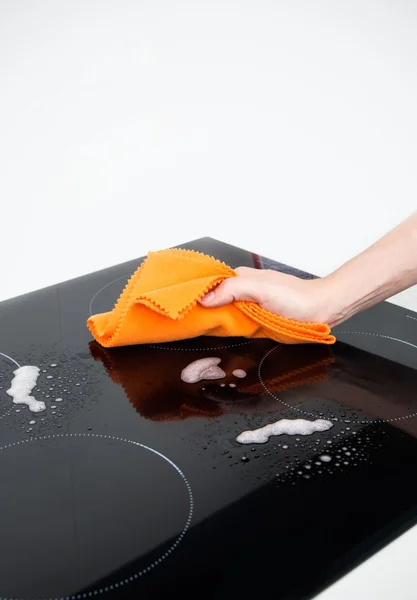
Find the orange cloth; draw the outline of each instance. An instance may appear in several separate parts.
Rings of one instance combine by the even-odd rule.
[[[258,367],[263,357],[276,346],[273,341],[261,340],[247,344],[234,346],[231,338],[218,340],[207,338],[195,340],[182,342],[173,349],[168,345],[163,349],[138,345],[129,347],[106,349],[94,341],[90,343],[90,351],[95,360],[102,362],[110,378],[124,389],[126,395],[138,413],[145,418],[155,421],[183,420],[192,417],[217,418],[227,412],[244,414],[277,412],[283,409],[267,392],[259,380]],[[288,389],[295,389],[325,379],[328,375],[328,367],[334,360],[330,347],[323,345],[294,345],[277,347],[262,365],[262,378],[270,393],[281,393]],[[227,375],[221,380],[202,380],[192,385],[181,380],[181,371],[193,361],[213,355],[221,359],[220,366]],[[237,369],[242,369],[248,374],[242,379],[235,377],[232,372]],[[230,382],[237,387],[229,387]]]
[[[230,267],[212,257],[190,250],[170,249],[150,253],[128,282],[112,311],[90,317],[87,324],[94,338],[104,347],[110,347],[163,342],[193,338],[204,335],[217,336],[241,336],[251,338],[269,338],[285,344],[310,343],[332,344],[336,341],[327,324],[304,323],[277,316],[250,302],[236,302],[226,306],[215,308],[202,307],[197,301],[227,278],[238,276]]]

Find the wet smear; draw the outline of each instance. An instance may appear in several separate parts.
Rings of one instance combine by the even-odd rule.
[[[186,383],[196,383],[202,380],[214,380],[226,377],[226,373],[218,366],[222,359],[215,357],[208,357],[194,361],[182,370],[181,375],[181,379]]]
[[[14,377],[11,383],[11,387],[5,392],[13,398],[13,403],[18,404],[26,404],[31,412],[43,412],[46,408],[45,403],[37,400],[32,396],[30,394],[36,385],[40,370],[37,366],[24,366],[17,369],[13,372]]]
[[[242,378],[246,377],[247,373],[242,369],[236,369],[233,371],[233,375],[238,378]]]
[[[236,441],[241,444],[267,443],[271,436],[284,435],[310,435],[316,432],[323,432],[332,428],[333,424],[329,421],[322,419],[311,421],[303,419],[280,419],[280,420],[257,429],[244,431],[236,437]]]

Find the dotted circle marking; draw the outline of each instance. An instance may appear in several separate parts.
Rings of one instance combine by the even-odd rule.
[[[45,598],[37,600],[81,600],[111,592],[120,587],[136,581],[156,567],[172,553],[178,546],[184,537],[190,526],[194,509],[194,501],[191,487],[186,477],[179,467],[170,459],[158,451],[146,445],[124,438],[102,434],[72,433],[59,434],[49,435],[26,439],[8,444],[0,447],[0,451],[12,448],[16,446],[37,441],[68,437],[77,438],[85,437],[106,439],[124,442],[141,448],[147,450],[166,461],[181,477],[185,485],[188,494],[189,504],[189,513],[185,524],[180,534],[168,549],[156,560],[138,572],[116,583],[88,592],[66,596]],[[0,596],[0,600],[26,600],[22,598],[8,597]]]
[[[315,418],[319,415],[315,413],[309,412],[293,406],[287,403],[270,391],[263,380],[261,372],[262,366],[264,362],[268,357],[281,344],[279,344],[268,351],[259,363],[258,370],[258,378],[265,391],[276,400],[286,407],[301,414]],[[345,331],[338,333],[338,336],[349,335],[365,335],[375,337],[379,337],[404,344],[417,349],[417,345],[394,337],[382,334],[376,333],[356,331]],[[417,411],[409,415],[396,417],[388,419],[351,420],[351,423],[362,424],[393,422],[405,420],[417,416]],[[339,419],[328,419],[334,421]]]
[[[256,339],[251,339],[235,344],[230,344],[228,345],[198,348],[168,348],[164,346],[157,345],[151,344],[145,344],[143,345],[152,349],[189,352],[192,351],[208,351],[226,349],[233,348],[246,345],[252,343],[256,341]],[[104,285],[101,289],[96,292],[90,301],[89,306],[89,315],[92,316],[92,306],[94,301],[102,291],[117,281],[121,279],[126,279],[127,275],[124,275]]]
[[[8,359],[12,362],[19,368],[21,368],[21,365],[15,360],[11,357],[1,352],[0,351],[0,355]]]
[[[101,292],[108,287],[117,281],[122,280],[120,279],[125,279],[129,276],[127,275],[123,275],[119,277],[112,281],[107,283],[94,294],[90,301],[89,306],[89,316],[92,316],[92,306],[94,301]]]
[[[11,407],[5,411],[1,416],[0,414],[0,420],[6,417],[10,416],[15,405],[12,403]],[[19,363],[11,357],[1,352],[0,351],[0,355],[9,360],[15,365],[19,368],[21,367]]]

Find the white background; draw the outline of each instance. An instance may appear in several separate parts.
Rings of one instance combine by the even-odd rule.
[[[0,147],[1,265],[0,300],[140,256],[147,252],[208,235],[323,275],[366,247],[416,208],[417,189],[417,3],[404,0],[327,0],[0,0]],[[396,571],[395,598],[416,600],[417,585],[406,577],[414,576],[417,535],[413,531],[328,591],[322,599],[391,598],[395,595],[386,580]],[[417,293],[412,289],[396,301],[417,310]]]

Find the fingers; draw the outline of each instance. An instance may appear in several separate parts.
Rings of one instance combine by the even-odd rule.
[[[213,308],[223,306],[231,303],[235,301],[257,301],[254,297],[255,290],[253,288],[253,283],[247,278],[238,276],[240,277],[231,278],[224,281],[216,288],[210,292],[199,301],[202,306]]]

